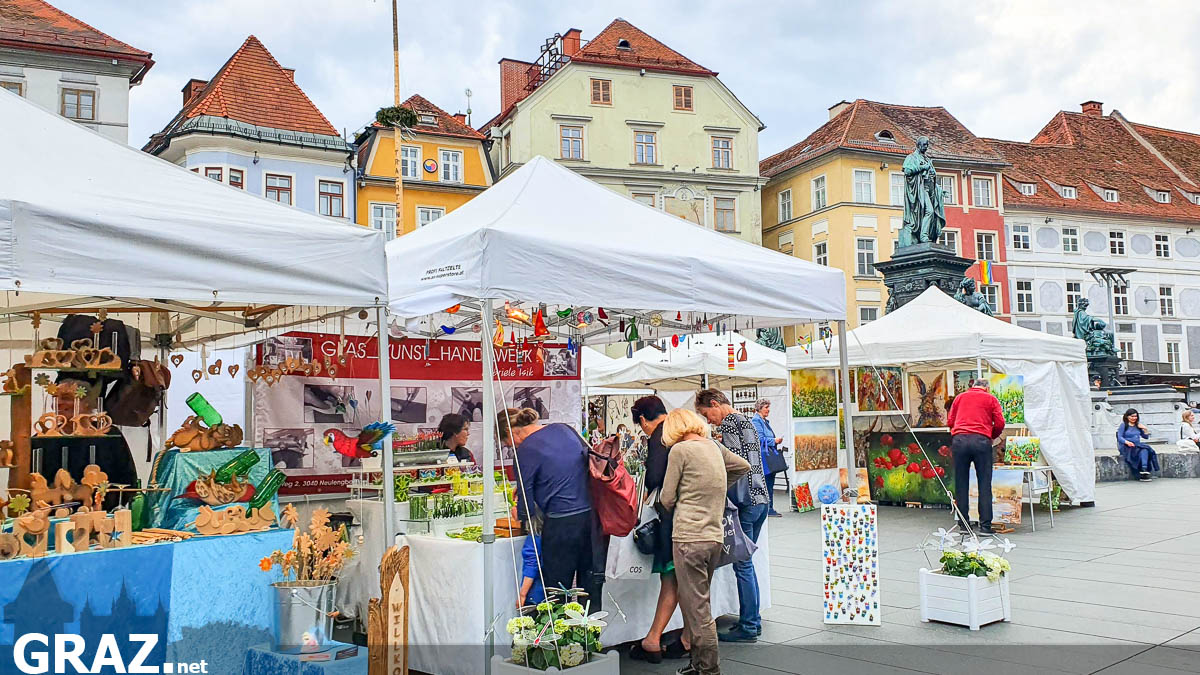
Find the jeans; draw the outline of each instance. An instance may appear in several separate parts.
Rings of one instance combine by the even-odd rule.
[[[600,605],[602,575],[594,574],[595,565],[592,530],[593,512],[588,512],[562,517],[547,517],[543,523],[541,563],[544,588],[548,591],[553,588],[582,588],[589,593],[593,611]]]
[[[971,465],[974,464],[977,477],[979,521],[981,527],[990,527],[992,522],[992,492],[991,487],[994,456],[990,439],[982,434],[957,434],[952,437],[952,448],[955,477],[955,504],[963,522],[969,520],[969,474]]]
[[[761,626],[759,591],[759,587],[752,559],[733,564],[739,597],[739,620],[735,628],[751,635],[756,635]],[[767,504],[757,504],[739,509],[739,521],[745,534],[756,543],[767,516]]]
[[[777,512],[774,506],[774,491],[775,481],[779,473],[771,473],[765,475],[765,479],[768,496],[768,513],[773,514]]]

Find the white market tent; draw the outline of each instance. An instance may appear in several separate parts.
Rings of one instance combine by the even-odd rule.
[[[669,320],[682,311],[694,323],[743,319],[762,326],[845,320],[845,281],[842,273],[705,229],[632,200],[580,176],[543,157],[537,157],[488,190],[430,226],[387,243],[390,309],[414,326],[424,316],[426,326],[480,322],[490,327],[497,314],[493,301],[606,308],[611,320],[605,326],[599,318],[577,334],[584,344],[619,338],[617,316],[646,321],[646,312],[661,312],[663,331],[690,332],[695,329]],[[485,588],[492,585],[493,452],[483,453],[484,499]],[[490,329],[480,335],[483,357],[484,420],[495,420],[496,409]],[[392,533],[392,490],[384,490],[386,531]],[[493,622],[492,596],[485,593],[483,617],[485,627]],[[484,448],[494,447],[495,427],[484,424]],[[441,311],[462,304],[454,316]],[[549,322],[559,328],[568,322]]]
[[[595,370],[606,367],[617,360],[598,350],[590,347],[586,347],[581,350],[580,364],[581,375],[585,396],[626,395],[644,395],[654,393],[648,388],[621,388],[593,387],[589,385],[590,375]]]
[[[1094,451],[1090,434],[1090,403],[1084,341],[1030,330],[987,316],[954,300],[933,286],[909,303],[873,322],[849,332],[846,362],[852,367],[871,366],[938,367],[972,369],[983,363],[995,372],[1024,376],[1026,422],[1033,435],[1041,437],[1043,456],[1054,469],[1057,480],[1076,503],[1095,500]],[[838,346],[828,353],[816,349],[811,356],[798,347],[790,347],[787,354],[789,369],[837,367],[841,358]]]
[[[736,334],[719,335],[709,333],[681,337],[677,348],[665,340],[663,348],[648,346],[636,351],[631,358],[616,359],[586,371],[587,385],[591,387],[641,387],[659,390],[697,390],[706,385],[723,389],[739,385],[784,386],[787,378],[785,354],[761,345],[749,338]],[[734,368],[729,368],[728,347],[732,341],[735,351]],[[736,360],[736,355],[744,345],[748,354],[745,361]]]

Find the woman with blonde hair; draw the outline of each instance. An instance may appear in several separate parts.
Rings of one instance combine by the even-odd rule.
[[[708,423],[696,413],[686,409],[677,409],[670,412],[663,423],[662,442],[671,448],[660,498],[662,505],[672,511],[672,549],[678,588],[678,602],[691,643],[691,664],[677,672],[712,675],[720,672],[716,624],[711,612],[710,595],[711,580],[722,551],[724,529],[722,525],[727,490],[732,483],[750,472],[750,463],[711,440]]]
[[[1177,446],[1181,449],[1195,451],[1200,450],[1200,433],[1197,429],[1194,411],[1188,409],[1184,409],[1179,428],[1179,437],[1177,441]]]

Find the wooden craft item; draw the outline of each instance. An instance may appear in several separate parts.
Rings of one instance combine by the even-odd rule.
[[[21,516],[13,523],[13,534],[17,537],[20,548],[20,555],[31,558],[36,558],[46,556],[49,537],[49,521],[48,514],[44,511],[36,511]]]
[[[237,364],[230,364],[227,368],[228,373],[233,379],[236,375],[240,370],[240,366]]]
[[[170,361],[174,367],[178,367],[184,360],[184,356],[181,354],[172,354],[170,357]]]
[[[368,606],[367,636],[368,648],[368,675],[408,675],[409,593],[410,552],[407,546],[398,549],[394,545],[384,553],[380,566],[380,598],[370,598]]]
[[[56,437],[64,435],[68,421],[66,416],[58,413],[49,412],[42,414],[34,424],[35,431],[34,436],[41,437]]]
[[[252,383],[257,381],[261,376],[261,372],[260,367],[255,367],[247,370],[246,376]]]
[[[76,549],[73,536],[74,523],[68,520],[63,522],[58,522],[54,524],[55,534],[55,552],[58,554],[65,554],[74,552],[81,549]]]
[[[92,464],[88,464],[84,470],[83,477],[80,481],[81,484],[85,485],[94,490],[103,483],[108,482],[108,477],[106,473],[102,471],[98,465]]]
[[[209,365],[207,370],[210,375],[217,375],[221,374],[223,365],[222,359],[216,359],[213,364]]]
[[[56,503],[80,502],[84,504],[90,503],[93,489],[85,485],[77,484],[66,469],[61,468],[55,473],[54,486],[59,492],[61,499]]]
[[[16,466],[15,457],[16,450],[14,441],[4,440],[0,442],[0,467],[5,468],[13,468]]]
[[[106,435],[113,425],[111,417],[105,413],[87,414],[82,413],[72,418],[73,426],[72,435],[81,436],[101,436]]]
[[[197,478],[194,485],[195,492],[206,505],[219,506],[242,500],[249,484],[239,481],[235,474],[228,483],[219,483],[216,479],[216,470],[210,473]]]
[[[276,517],[269,503],[258,509],[251,509],[248,514],[245,507],[239,506],[230,507],[221,511],[215,511],[209,506],[199,506],[197,517],[193,524],[198,532],[203,535],[225,535],[267,529],[276,522]]]
[[[198,383],[203,376],[203,372],[197,368],[192,371],[192,376],[195,383]]]
[[[291,372],[297,370],[301,364],[299,358],[289,356],[284,360],[283,367],[284,372]]]
[[[159,528],[147,528],[140,531],[131,533],[131,544],[149,544],[165,542],[182,541],[192,537],[193,533],[176,530],[170,530]]]
[[[9,533],[0,533],[0,560],[9,560],[15,558],[20,552],[20,543],[16,535]]]
[[[87,338],[73,341],[70,348],[74,352],[70,366],[74,368],[88,368],[90,363],[96,356],[97,351],[92,340]]]
[[[111,348],[106,347],[98,349],[87,362],[87,367],[91,369],[110,370],[120,369],[122,365],[122,360],[113,352]]]
[[[18,394],[26,392],[28,389],[27,385],[23,386],[18,383],[19,377],[15,367],[4,372],[4,379],[2,385],[0,385],[0,391],[7,394]]]
[[[184,452],[199,451],[206,451],[222,447],[236,447],[241,444],[244,436],[240,425],[219,424],[214,427],[204,427],[198,416],[189,416],[177,431],[172,434],[167,443],[167,448],[176,447]]]
[[[50,505],[56,505],[62,503],[63,499],[61,492],[58,489],[50,487],[46,479],[40,473],[29,473],[30,491],[30,498],[33,505],[43,504]]]

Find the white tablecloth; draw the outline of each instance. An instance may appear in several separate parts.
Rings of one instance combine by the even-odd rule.
[[[440,675],[474,675],[482,671],[484,639],[488,630],[494,630],[498,653],[507,653],[508,637],[504,629],[508,619],[515,616],[516,593],[524,538],[500,539],[490,548],[494,562],[494,585],[491,590],[497,617],[493,625],[485,626],[483,611],[483,573],[485,545],[441,537],[419,536],[397,536],[397,544],[410,546],[410,668]],[[608,580],[604,586],[603,609],[609,612],[608,625],[601,637],[604,644],[617,644],[643,638],[652,621],[658,594],[658,575],[653,575],[647,580]],[[367,501],[351,504],[351,511],[361,516],[365,539],[355,564],[345,570],[339,584],[338,604],[345,612],[355,605],[364,617],[367,598],[379,595],[378,564],[384,548],[381,533],[382,503]],[[714,616],[738,613],[736,582],[731,566],[718,569],[713,581],[712,603]],[[754,559],[764,609],[771,606],[768,534],[765,524]],[[667,627],[670,631],[683,626],[678,609]]]

